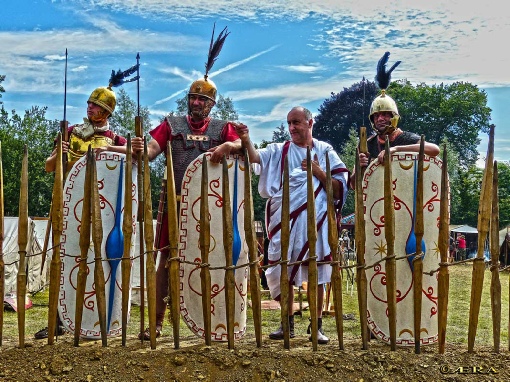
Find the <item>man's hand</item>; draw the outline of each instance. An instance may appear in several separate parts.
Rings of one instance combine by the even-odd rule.
[[[232,122],[232,124],[235,128],[235,130],[241,140],[243,144],[243,146],[248,142],[250,141],[249,132],[249,128],[245,125],[241,123],[237,124]]]
[[[380,152],[377,158],[378,158],[379,163],[383,164],[384,162],[385,154],[385,150],[384,150]],[[396,147],[390,147],[390,155],[391,155],[398,151],[397,150]]]
[[[369,158],[366,154],[362,153],[359,153],[359,157],[360,167],[367,167],[369,163]]]
[[[144,149],[144,141],[142,137],[132,137],[131,140],[132,153],[135,154],[142,153]]]
[[[219,163],[222,161],[223,155],[228,156],[233,148],[233,146],[232,142],[224,142],[224,143],[218,146],[212,148],[208,150],[208,152],[212,152],[211,161],[211,162],[215,163]]]
[[[325,175],[325,171],[323,171],[319,164],[317,155],[316,153],[311,163],[312,174],[319,179],[321,179],[322,175]],[[307,160],[303,158],[301,165],[303,171],[307,171]]]

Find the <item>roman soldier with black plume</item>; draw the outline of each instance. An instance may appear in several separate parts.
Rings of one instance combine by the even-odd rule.
[[[174,174],[175,191],[178,202],[180,199],[181,184],[187,166],[195,159],[207,152],[212,152],[211,161],[216,163],[220,162],[223,156],[239,152],[241,148],[241,143],[235,129],[235,122],[211,118],[209,115],[216,102],[217,92],[217,87],[211,79],[211,70],[221,51],[226,38],[230,34],[225,27],[215,40],[214,27],[212,34],[204,76],[193,82],[188,90],[188,114],[184,116],[167,116],[163,122],[149,133],[153,137],[148,144],[148,158],[152,161],[161,153],[167,151],[167,144],[171,145],[172,171],[164,171]],[[168,272],[169,245],[168,214],[165,204],[166,182],[164,178],[158,213],[158,221],[155,239],[155,246],[161,250],[162,257],[157,270],[156,305],[157,336],[160,336],[166,308],[165,298],[169,295]],[[140,334],[140,338],[150,339],[148,329]],[[133,148],[134,154],[138,152]],[[142,138],[134,138],[135,141]]]

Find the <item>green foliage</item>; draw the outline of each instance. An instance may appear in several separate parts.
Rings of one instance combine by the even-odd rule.
[[[504,163],[498,162],[498,183],[499,215],[500,228],[507,227],[510,223],[510,165],[508,162]]]
[[[487,105],[487,94],[471,83],[458,82],[448,85],[443,84],[435,85],[418,84],[414,87],[409,81],[395,81],[387,92],[396,100],[401,118],[399,125],[402,129],[425,135],[427,141],[439,144],[445,138],[450,142],[451,146],[459,155],[459,164],[465,167],[473,166],[478,158],[477,147],[480,141],[478,137],[480,132],[488,132],[491,110]]]
[[[20,164],[23,156],[24,145],[28,147],[28,177],[29,181],[28,188],[29,202],[28,209],[30,216],[48,216],[53,186],[53,175],[44,171],[46,159],[53,149],[53,143],[55,136],[59,130],[59,121],[46,119],[46,107],[35,106],[25,112],[23,116],[18,115],[14,109],[10,115],[2,108],[0,112],[0,139],[2,146],[2,157],[4,184],[4,207],[6,216],[18,216],[21,168]]]
[[[127,134],[135,135],[135,118],[138,114],[138,107],[135,101],[131,99],[124,89],[121,87],[116,96],[117,101],[115,110],[113,114],[109,119],[110,127],[114,132],[127,138]],[[140,109],[140,116],[142,119],[142,123],[144,132],[148,132],[151,128],[150,115],[148,108],[141,106]]]
[[[358,142],[357,131],[353,126],[349,132],[348,139],[344,145],[341,152],[339,154],[340,158],[344,163],[348,169],[354,169]],[[355,209],[355,196],[354,192],[348,192],[347,198],[345,203],[343,207],[342,214],[344,216],[354,213]]]
[[[0,75],[0,98],[2,98],[2,94],[1,93],[5,92],[5,90],[1,84],[5,79],[5,75]],[[2,100],[1,102],[0,100],[0,105],[3,104]]]

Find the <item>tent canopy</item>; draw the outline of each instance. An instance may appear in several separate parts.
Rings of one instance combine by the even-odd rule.
[[[471,227],[467,225],[461,225],[454,228],[453,227],[455,226],[451,226],[450,228],[450,232],[463,233],[472,233],[477,234],[478,232],[479,231],[475,228]]]

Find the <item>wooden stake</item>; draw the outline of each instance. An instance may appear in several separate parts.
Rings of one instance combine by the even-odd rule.
[[[318,274],[316,256],[317,227],[316,224],[315,199],[313,182],[312,165],[312,159],[309,145],[307,148],[307,220],[308,224],[307,229],[309,247],[308,286],[308,290],[309,306],[311,322],[311,334],[313,351],[317,351],[318,337],[317,339],[318,329],[317,301],[318,283]]]
[[[4,231],[4,211],[3,174],[2,154],[1,147],[1,141],[0,144],[0,296],[5,296],[5,266],[3,253]],[[0,346],[2,346],[3,336],[3,330],[4,310],[0,308]]]
[[[470,303],[468,334],[468,352],[473,354],[478,321],[483,285],[485,264],[484,263],[484,253],[485,241],[488,235],[492,201],[492,188],[494,148],[494,125],[491,125],[489,134],[488,153],[486,158],[485,169],[481,189],[478,213],[478,241],[477,258],[473,263],[471,296]]]
[[[152,198],[151,193],[150,170],[148,156],[147,142],[144,139],[143,167],[143,191],[144,215],[148,218],[144,220],[145,242],[145,246],[148,250],[146,262],[146,274],[147,290],[148,310],[149,322],[150,344],[152,350],[156,349],[156,267],[154,255],[154,234],[152,222]],[[141,165],[138,170],[140,173],[142,170]]]
[[[449,289],[449,270],[447,264],[449,253],[449,205],[448,190],[447,153],[446,144],[443,149],[440,203],[438,244],[441,260],[438,277],[438,337],[439,353],[444,355],[445,349],[447,321]]]
[[[493,332],[494,352],[499,353],[500,349],[501,315],[501,285],[499,275],[499,208],[498,185],[498,176],[497,161],[494,160],[492,193],[492,210],[490,228],[490,243],[491,265],[491,285],[490,289],[491,295],[491,304],[492,316]]]
[[[26,270],[26,251],[28,240],[28,154],[27,147],[25,144],[23,155],[21,173],[21,181],[19,205],[18,235],[19,259],[19,263],[17,279],[17,310],[18,324],[19,346],[20,348],[24,348],[25,344],[25,310],[26,288],[27,277]]]
[[[365,169],[360,167],[359,155],[356,155],[355,166],[355,236],[357,263],[356,279],[361,332],[363,350],[368,350],[368,345],[369,335],[367,317],[367,280],[365,266],[365,249],[366,241],[365,222],[363,196],[362,183],[363,174]],[[366,127],[360,127],[360,142],[359,153],[368,154],[366,130]]]
[[[208,188],[209,184],[208,179],[207,158],[205,153],[202,158],[202,183],[201,192],[200,215],[200,237],[199,237],[201,253],[201,262],[202,266],[200,271],[201,285],[204,332],[205,342],[207,346],[211,346],[211,279],[209,267],[210,233],[210,227],[208,201]]]
[[[244,201],[245,205],[244,216],[244,221],[245,237],[248,248],[250,263],[250,287],[255,334],[257,347],[262,347],[262,326],[261,305],[260,282],[259,270],[257,262],[258,256],[257,243],[255,235],[253,201],[251,183],[252,178],[250,160],[246,149],[244,149],[244,167],[245,171],[244,184]]]
[[[394,247],[395,233],[394,201],[392,177],[392,168],[391,170],[392,161],[388,137],[386,135],[385,150],[384,173],[384,208],[385,236],[387,248],[385,264],[386,278],[386,287],[388,310],[388,315],[390,338],[390,344],[392,352],[396,350],[396,264]]]
[[[92,167],[91,162],[89,159],[92,154],[92,149],[90,145],[87,154],[87,159],[84,183],[84,194],[82,208],[79,245],[80,247],[80,260],[77,277],[75,319],[74,342],[74,346],[78,348],[79,344],[84,305],[85,293],[88,271],[88,266],[87,262],[88,258],[88,252],[90,248],[91,234],[91,212],[92,190]]]
[[[179,225],[177,199],[173,167],[173,159],[171,146],[171,142],[168,142],[167,147],[167,211],[169,235],[169,259],[177,258],[178,254],[179,232]],[[180,289],[180,280],[179,271],[180,265],[178,261],[171,261],[167,265],[169,269],[169,290],[171,314],[174,340],[174,348],[178,350],[179,346],[180,305],[179,297]],[[208,219],[206,224],[209,224]]]
[[[222,161],[222,176],[223,180],[222,185],[222,195],[223,201],[222,212],[223,234],[223,243],[225,254],[225,263],[227,268],[225,272],[224,280],[225,290],[226,313],[227,323],[227,330],[228,348],[233,349],[234,348],[235,294],[235,278],[234,269],[228,267],[233,267],[233,251],[232,247],[233,243],[232,214],[230,199],[228,165],[225,154]]]
[[[285,155],[283,173],[281,223],[281,261],[282,259],[280,285],[281,296],[280,300],[281,310],[281,315],[282,327],[284,335],[284,349],[290,349],[289,303],[289,288],[293,287],[289,285],[288,268],[288,257],[290,230],[290,205],[289,182],[289,170],[288,157]]]
[[[103,265],[102,247],[103,235],[100,201],[98,186],[95,153],[92,152],[89,159],[92,165],[92,234],[92,238],[94,250],[94,258],[95,262],[94,273],[94,279],[96,294],[96,301],[98,313],[98,317],[100,328],[102,344],[103,348],[107,346],[107,330],[106,307],[105,284]]]
[[[423,134],[420,141],[420,149],[418,157],[417,181],[415,206],[415,216],[412,217],[415,221],[414,232],[416,242],[415,257],[413,261],[413,278],[414,328],[415,354],[420,354],[421,330],[422,299],[423,277],[423,250],[422,241],[424,233],[423,195],[423,189],[424,181],[423,177],[424,147],[425,139]]]
[[[340,262],[340,257],[338,251],[338,233],[336,217],[334,206],[334,202],[332,180],[329,155],[326,155],[326,185],[327,201],[328,235],[328,240],[333,260],[331,280],[331,288],[333,291],[333,298],[335,310],[336,327],[338,336],[340,350],[344,350],[343,333],[343,312],[342,289],[342,277],[339,266]]]
[[[50,267],[49,307],[48,318],[48,344],[53,344],[54,340],[54,336],[57,328],[58,302],[61,272],[60,240],[63,229],[63,176],[62,153],[62,135],[59,134],[57,140],[57,153],[53,192],[52,199],[51,218],[53,252]]]
[[[132,161],[131,138],[129,133],[127,140],[126,159],[125,183],[124,192],[124,208],[122,232],[124,237],[123,248],[123,254],[121,262],[122,280],[122,346],[126,346],[128,314],[129,313],[131,269],[131,245],[133,230],[132,186],[133,186],[132,177]],[[118,195],[119,199],[122,195]]]

